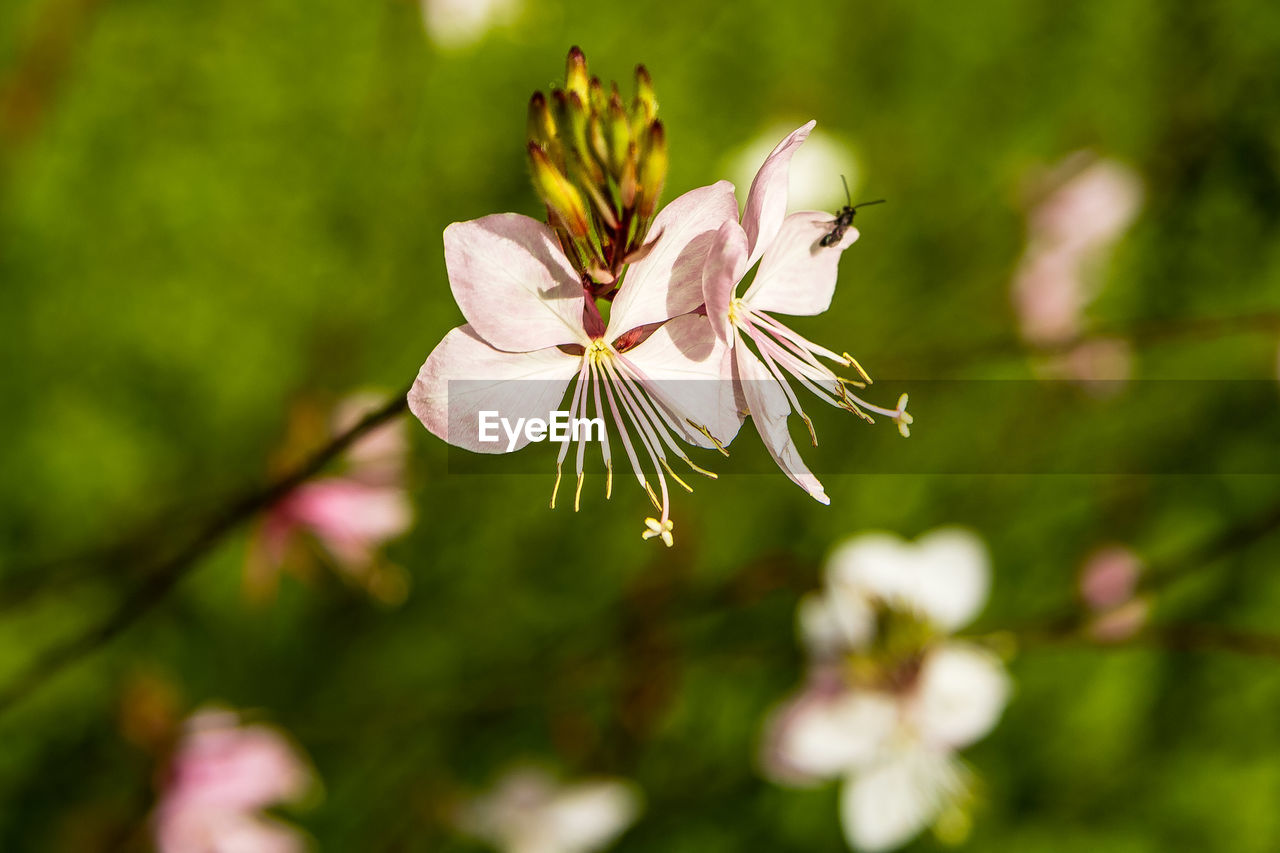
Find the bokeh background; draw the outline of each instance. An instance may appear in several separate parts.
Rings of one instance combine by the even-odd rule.
[[[597,74],[627,83],[636,61],[652,71],[673,154],[666,198],[724,176],[756,138],[814,117],[841,149],[859,197],[891,200],[858,215],[863,237],[845,256],[833,310],[794,325],[811,338],[858,355],[887,403],[908,380],[1037,380],[1037,363],[1019,343],[1009,284],[1024,247],[1026,200],[1036,175],[1081,148],[1129,164],[1145,185],[1142,212],[1111,253],[1087,322],[1132,340],[1134,380],[1182,380],[1186,410],[1097,417],[1114,400],[1079,390],[1072,406],[1029,411],[1017,393],[968,407],[953,389],[944,408],[915,393],[912,408],[943,473],[861,473],[832,461],[826,508],[765,467],[748,426],[716,481],[676,499],[677,548],[640,541],[645,496],[628,483],[606,504],[589,478],[581,512],[547,510],[554,454],[540,474],[452,474],[445,445],[409,421],[414,529],[386,550],[411,581],[404,603],[388,607],[321,570],[307,582],[284,578],[273,601],[248,602],[242,578],[250,527],[218,543],[161,606],[9,708],[0,720],[0,850],[143,850],[161,759],[125,735],[141,683],[164,684],[180,714],[213,700],[254,712],[291,733],[323,779],[324,798],[289,817],[328,851],[475,850],[449,828],[449,806],[522,758],[548,763],[568,776],[609,773],[636,781],[648,805],[618,851],[844,850],[832,786],[802,793],[764,782],[755,761],[763,715],[802,678],[793,611],[836,541],[869,528],[913,536],[941,524],[967,524],[989,543],[996,583],[979,631],[1023,626],[1073,607],[1078,567],[1096,546],[1118,542],[1181,574],[1155,598],[1156,624],[1205,623],[1248,632],[1273,629],[1280,606],[1279,542],[1230,534],[1280,502],[1273,443],[1255,424],[1275,420],[1270,392],[1237,406],[1233,381],[1275,382],[1280,292],[1280,6],[1258,0],[1215,3],[835,2],[531,3],[472,35],[434,38],[409,0],[212,2],[9,0],[0,18],[0,684],[117,605],[150,559],[241,490],[268,477],[299,402],[325,407],[358,388],[395,393],[460,316],[447,289],[440,236],[447,223],[501,211],[540,213],[524,169],[526,99],[560,79],[568,45],[581,44]],[[965,756],[983,780],[969,849],[989,851],[1271,851],[1280,847],[1280,673],[1273,658],[1209,650],[1066,643],[1024,646],[1010,664],[1018,689],[999,729]],[[1140,455],[1155,445],[1179,448],[1150,471],[955,474],[995,433],[1015,447],[1088,447],[1092,429]],[[823,415],[824,454],[838,454],[893,428]]]

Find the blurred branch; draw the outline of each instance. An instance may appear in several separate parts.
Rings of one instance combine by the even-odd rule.
[[[37,128],[72,63],[73,50],[94,9],[103,0],[48,0],[33,33],[19,52],[14,66],[0,81],[0,149],[12,149],[31,136]]]
[[[39,688],[57,673],[111,641],[161,602],[198,562],[202,556],[228,534],[280,500],[323,469],[360,437],[407,411],[407,388],[332,440],[287,474],[247,494],[233,502],[203,525],[187,543],[166,559],[161,560],[121,602],[100,621],[41,654],[0,691],[0,714],[4,713]]]
[[[1211,625],[1167,625],[1151,627],[1123,640],[1106,640],[1092,637],[1081,631],[1041,631],[1016,634],[1019,645],[1032,647],[1056,645],[1080,641],[1101,649],[1123,649],[1137,647],[1178,651],[1219,651],[1280,660],[1280,635],[1235,630]]]
[[[1280,312],[1262,312],[1254,314],[1218,317],[1199,317],[1139,322],[1126,325],[1103,326],[1062,341],[1046,344],[1031,344],[1015,336],[1002,337],[979,343],[962,345],[939,352],[905,353],[899,363],[905,369],[916,371],[937,371],[1013,357],[1040,357],[1065,354],[1085,342],[1102,338],[1123,338],[1139,346],[1183,340],[1209,339],[1236,334],[1269,333],[1280,335]]]

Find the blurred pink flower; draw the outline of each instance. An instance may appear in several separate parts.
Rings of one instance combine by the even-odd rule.
[[[302,834],[291,826],[260,814],[265,808],[301,799],[314,784],[313,775],[281,733],[262,725],[243,725],[236,714],[220,710],[202,710],[191,717],[171,763],[152,822],[158,853],[300,853],[310,847]]]
[[[1041,201],[1027,215],[1027,245],[1013,280],[1012,297],[1023,339],[1037,347],[1054,347],[1072,342],[1084,334],[1084,310],[1095,296],[1101,282],[1100,267],[1109,249],[1131,225],[1141,207],[1143,192],[1140,178],[1131,169],[1115,161],[1099,159],[1084,151],[1069,156],[1042,182],[1049,187]],[[1123,379],[1128,376],[1128,352],[1109,341],[1105,349],[1085,349],[1089,341],[1050,361],[1047,374],[1080,380]]]
[[[1080,572],[1080,591],[1087,605],[1096,612],[1120,605],[1130,599],[1135,592],[1142,567],[1141,559],[1127,547],[1111,545],[1097,549],[1088,557]]]
[[[402,423],[391,422],[365,434],[346,451],[343,473],[301,484],[266,512],[252,547],[245,572],[252,591],[259,596],[272,588],[280,569],[290,564],[298,547],[309,542],[318,544],[342,577],[367,589],[373,596],[393,604],[404,596],[406,583],[402,570],[381,564],[378,556],[384,544],[404,534],[412,526],[413,510],[403,485],[407,445]],[[344,399],[335,412],[332,428],[335,434],[347,430],[382,402],[378,397],[363,394]]]
[[[1120,642],[1131,637],[1143,628],[1149,615],[1149,602],[1136,595],[1143,564],[1137,554],[1122,546],[1113,545],[1098,549],[1087,559],[1080,573],[1080,592],[1085,603],[1095,614],[1088,627],[1089,634],[1101,642]]]
[[[806,467],[789,433],[788,418],[794,411],[808,427],[811,439],[816,446],[812,424],[790,386],[787,375],[828,404],[854,412],[869,421],[868,411],[892,418],[905,437],[912,419],[906,412],[906,394],[893,411],[865,402],[849,389],[865,387],[864,382],[843,379],[819,359],[856,370],[865,382],[869,380],[851,356],[837,353],[809,341],[772,317],[771,313],[806,316],[825,313],[833,299],[841,254],[860,236],[856,228],[849,227],[839,242],[828,247],[819,243],[834,227],[829,213],[806,211],[787,215],[790,161],[816,124],[812,120],[786,136],[767,157],[754,177],[740,222],[735,217],[719,226],[701,281],[707,316],[717,336],[733,351],[733,360],[725,362],[726,378],[734,382],[768,451],[783,472],[819,503],[830,503],[821,483]],[[739,297],[737,288],[756,263],[760,264],[751,286]]]
[[[853,538],[834,552],[828,563],[825,591],[802,602],[798,621],[813,662],[807,686],[775,712],[767,726],[763,757],[764,770],[779,783],[803,785],[841,777],[841,820],[849,843],[858,850],[880,851],[898,847],[931,824],[939,834],[957,838],[966,831],[969,773],[954,753],[985,736],[996,725],[1008,699],[1010,683],[999,660],[983,647],[948,636],[971,620],[984,604],[990,579],[986,549],[974,535],[961,529],[940,529],[910,544],[887,534],[869,534]]]
[[[459,828],[468,834],[488,842],[503,853],[588,853],[606,848],[633,823],[640,810],[640,797],[631,784],[614,779],[592,779],[569,785],[561,785],[543,771],[532,768],[520,768],[508,772],[488,794],[470,802],[459,816]]]
[[[610,307],[607,324],[548,226],[522,214],[498,214],[450,225],[443,234],[451,290],[467,323],[450,331],[426,359],[409,394],[410,408],[429,431],[455,446],[486,454],[521,450],[531,439],[528,429],[508,440],[485,440],[479,425],[482,410],[511,422],[542,421],[544,436],[550,416],[573,385],[569,416],[584,421],[593,401],[595,417],[616,427],[634,474],[661,515],[647,520],[642,536],[673,544],[667,475],[685,486],[669,465],[669,453],[699,471],[675,440],[707,448],[729,443],[742,423],[732,393],[725,393],[719,380],[726,351],[703,317],[693,312],[701,305],[701,272],[714,231],[737,211],[730,183],[722,182],[685,193],[663,208],[653,222],[651,249],[630,265]],[[575,509],[582,489],[587,430],[574,430],[561,444],[551,504],[554,508],[562,466],[572,442],[577,441]],[[599,437],[606,471],[606,497],[611,493],[613,471],[607,434]],[[645,458],[660,487],[656,493],[647,480]]]

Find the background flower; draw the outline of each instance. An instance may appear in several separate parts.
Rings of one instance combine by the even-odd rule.
[[[888,534],[866,534],[850,539],[834,551],[827,565],[825,591],[802,602],[799,612],[800,629],[813,661],[806,687],[773,715],[768,727],[763,758],[765,771],[777,781],[795,785],[842,776],[841,819],[849,843],[858,850],[879,851],[900,847],[925,827],[941,822],[952,827],[966,823],[971,790],[970,773],[953,754],[985,736],[998,722],[1011,688],[999,660],[983,647],[947,636],[973,619],[984,603],[989,583],[988,559],[982,542],[966,530],[938,529],[910,544]]]
[[[312,773],[280,733],[263,725],[246,725],[232,712],[208,708],[191,716],[167,772],[153,821],[157,853],[207,853],[212,850],[251,853],[297,853],[309,847],[303,834],[286,824],[261,814],[266,808],[301,799],[315,785]]]
[[[563,785],[544,772],[533,768],[517,768],[506,773],[489,793],[469,803],[460,815],[459,824],[464,831],[489,842],[503,853],[588,853],[606,848],[633,823],[640,811],[640,797],[632,785],[618,780],[594,779]]]

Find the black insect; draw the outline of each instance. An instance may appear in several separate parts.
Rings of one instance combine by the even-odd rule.
[[[856,211],[862,207],[883,203],[884,199],[876,200],[853,205],[844,176],[841,177],[845,188],[847,204],[837,214],[833,224],[832,230],[821,238],[820,245],[824,247],[828,247],[838,244],[843,237],[846,231],[852,224]]]

